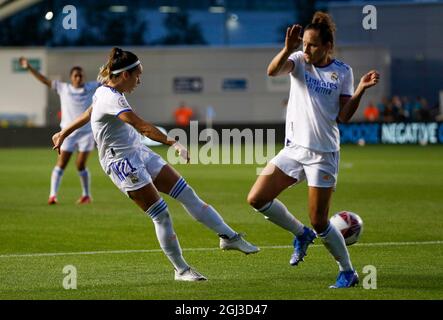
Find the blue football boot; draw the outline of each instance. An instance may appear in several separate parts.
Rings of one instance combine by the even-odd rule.
[[[315,232],[311,229],[305,226],[304,229],[304,233],[300,236],[296,236],[293,243],[294,247],[294,252],[291,256],[290,261],[290,265],[295,266],[301,261],[304,261],[304,258],[307,254],[307,249],[310,244],[314,243],[314,239],[317,237]]]
[[[335,284],[330,286],[329,288],[334,288],[332,289],[341,288],[346,288],[353,287],[357,285],[359,281],[359,278],[357,272],[353,270],[349,270],[351,271],[340,271]]]

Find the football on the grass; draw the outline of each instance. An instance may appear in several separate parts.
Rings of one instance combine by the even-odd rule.
[[[342,234],[345,240],[347,246],[354,244],[358,241],[363,231],[363,222],[361,218],[355,213],[348,211],[342,211],[337,213],[331,217],[330,221]]]

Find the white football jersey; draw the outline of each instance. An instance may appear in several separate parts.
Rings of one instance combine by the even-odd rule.
[[[334,59],[331,63],[323,67],[316,67],[305,62],[302,51],[298,51],[290,55],[288,59],[294,62],[294,67],[290,74],[291,86],[287,109],[286,122],[286,137],[285,146],[297,145],[320,152],[334,152],[339,150],[340,138],[337,122],[337,118],[339,113],[339,100],[340,96],[352,96],[354,92],[353,79],[353,75],[351,67],[338,60]]]
[[[95,81],[85,83],[83,87],[79,88],[75,88],[69,83],[62,82],[57,80],[53,80],[51,86],[59,94],[61,103],[61,121],[60,125],[62,129],[67,126],[81,115],[85,111],[88,109],[92,102],[92,97],[95,91],[101,84]],[[84,132],[91,131],[91,126],[88,124],[79,129],[75,132]]]
[[[97,89],[93,97],[91,120],[90,120],[95,141],[96,141],[99,154],[99,158],[103,169],[106,171],[111,163],[116,162],[123,161],[135,155],[140,151],[141,146],[140,134],[130,125],[119,119],[117,116],[123,112],[133,111],[124,95],[109,86],[103,85]]]

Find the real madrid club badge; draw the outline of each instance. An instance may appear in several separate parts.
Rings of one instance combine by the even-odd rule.
[[[130,179],[132,183],[136,183],[139,182],[139,179],[135,173],[132,172],[128,174],[128,176]]]
[[[119,106],[123,108],[127,108],[128,106],[128,105],[125,98],[124,97],[120,97],[118,100],[118,102]]]
[[[339,80],[338,79],[338,74],[336,72],[332,72],[331,75],[331,79],[335,81]]]

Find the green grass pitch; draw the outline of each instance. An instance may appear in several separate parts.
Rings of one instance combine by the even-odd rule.
[[[74,204],[80,194],[79,180],[72,160],[65,173],[59,195],[59,205],[47,206],[50,173],[55,162],[55,153],[49,149],[0,149],[0,299],[272,299],[443,299],[443,146],[343,146],[338,187],[333,197],[331,213],[346,209],[357,213],[364,219],[365,229],[359,244],[349,247],[353,263],[362,280],[358,287],[344,290],[331,290],[327,287],[334,282],[337,272],[336,264],[318,239],[303,263],[296,268],[289,265],[291,235],[268,222],[246,204],[246,196],[256,177],[256,165],[179,165],[175,166],[204,200],[213,205],[234,228],[247,233],[247,239],[263,248],[257,255],[246,256],[238,252],[224,252],[217,249],[218,237],[193,220],[178,203],[165,196],[187,261],[210,279],[203,283],[178,283],[174,281],[172,267],[159,249],[151,220],[116,188],[99,167],[96,152],[89,161],[94,202],[90,205],[80,206]],[[307,187],[303,184],[285,191],[280,198],[299,219],[307,223]],[[65,290],[62,285],[65,265],[74,265],[77,270],[77,290]],[[366,290],[362,285],[365,265],[375,266],[377,271],[377,289]],[[155,148],[156,152],[166,156],[166,148]]]

